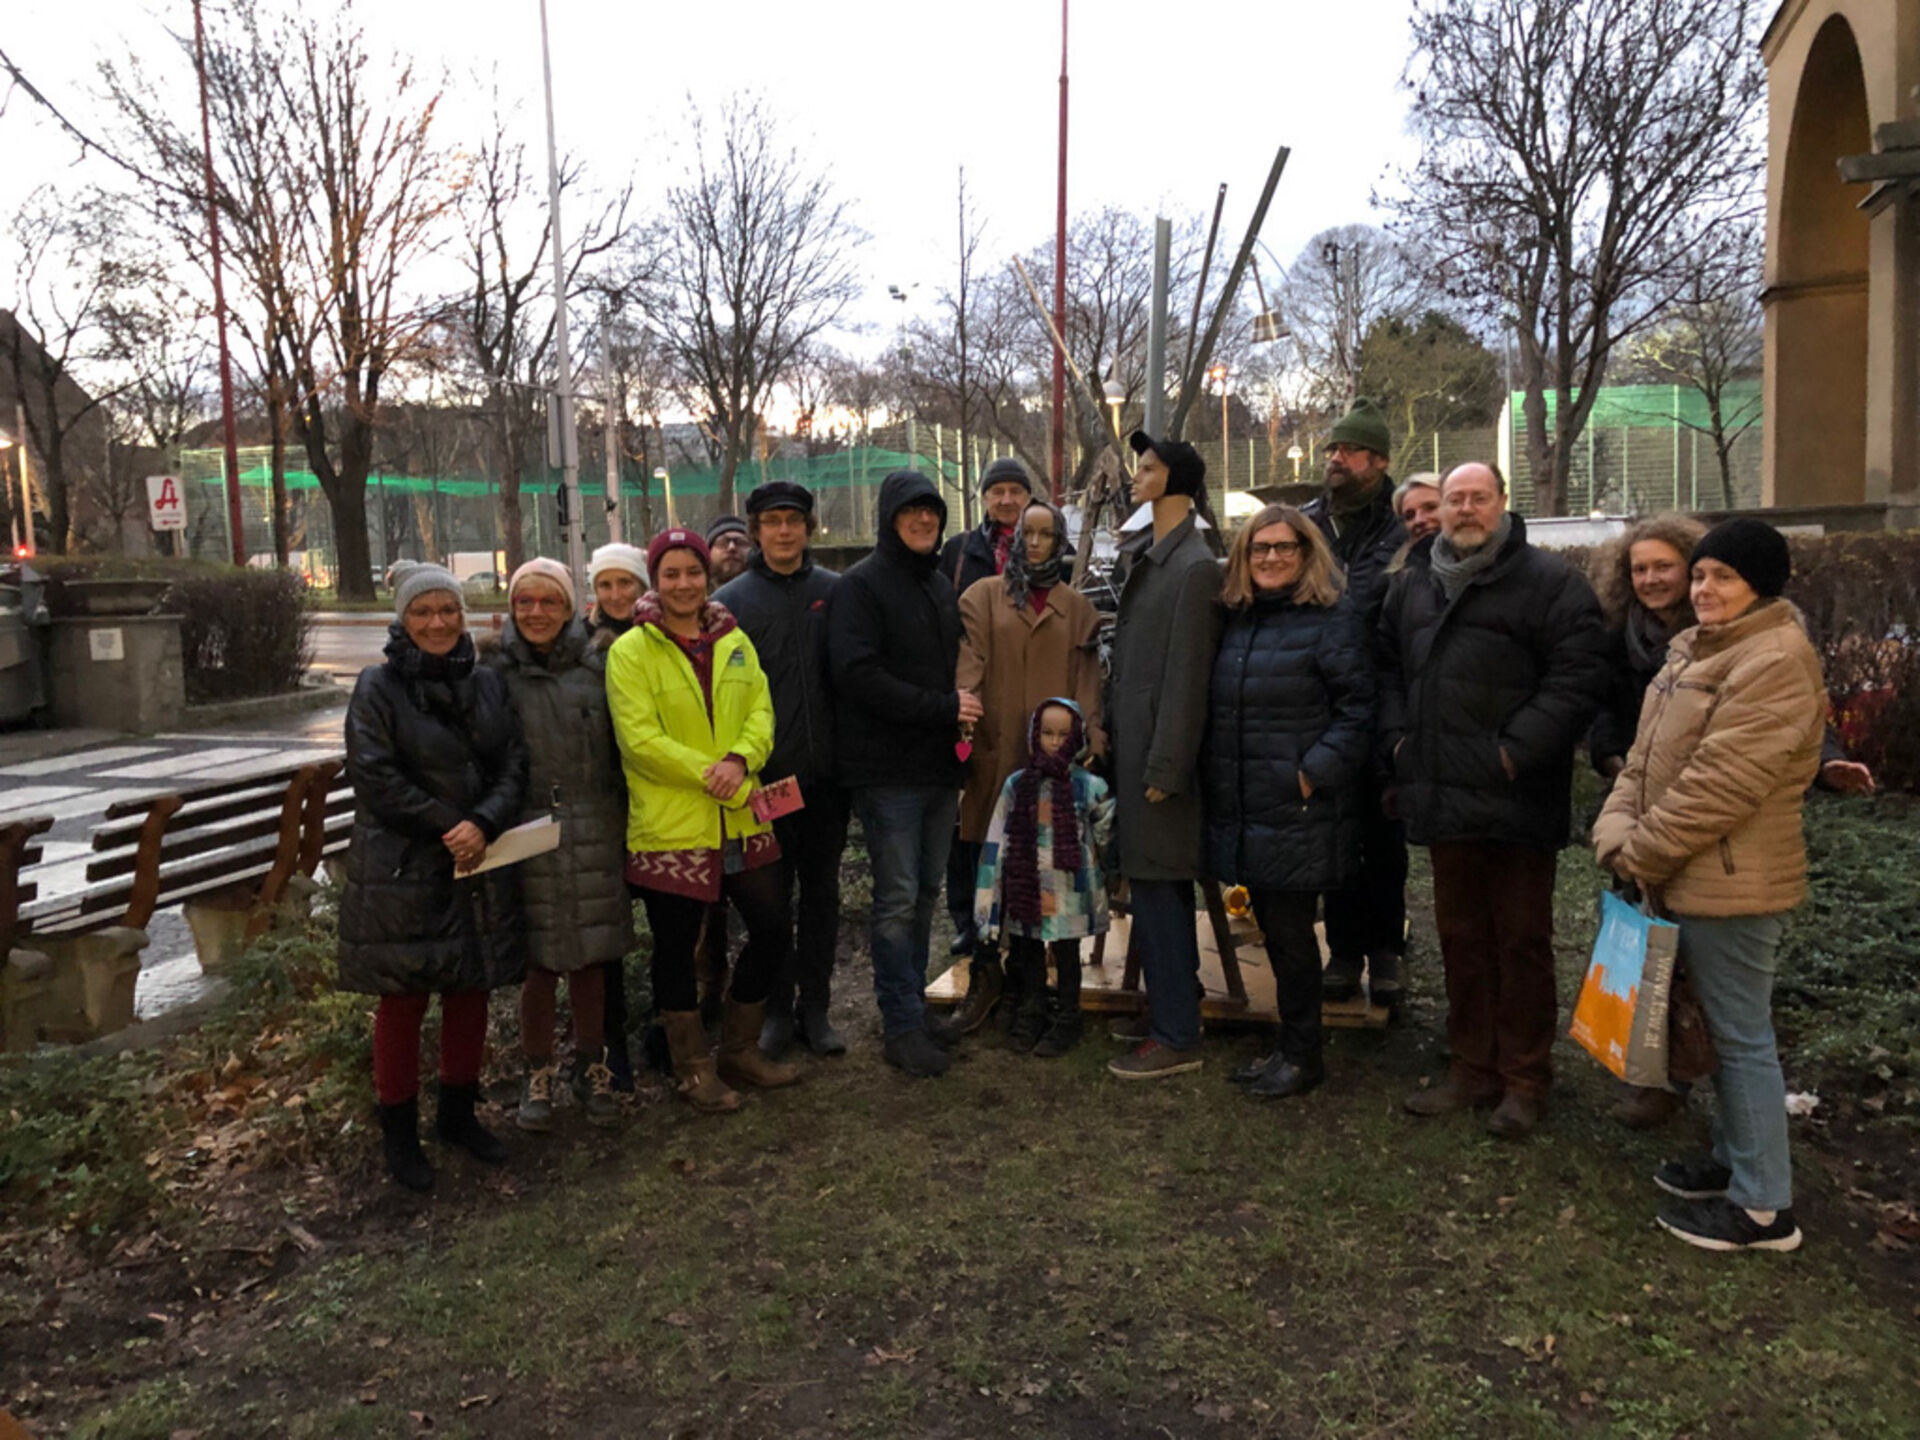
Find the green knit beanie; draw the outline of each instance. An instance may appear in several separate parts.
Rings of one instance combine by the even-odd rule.
[[[1390,456],[1390,436],[1386,418],[1374,400],[1366,397],[1357,397],[1350,410],[1331,429],[1329,444],[1343,443],[1364,447],[1386,458]]]

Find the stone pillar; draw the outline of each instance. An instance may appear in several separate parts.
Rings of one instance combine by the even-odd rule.
[[[49,688],[55,725],[150,734],[179,726],[185,705],[181,627],[177,615],[56,618],[52,623],[49,650]]]

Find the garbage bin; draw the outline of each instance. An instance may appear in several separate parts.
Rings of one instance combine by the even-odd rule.
[[[47,704],[43,639],[50,618],[43,597],[44,581],[31,567],[22,565],[0,572],[0,725],[29,720]]]

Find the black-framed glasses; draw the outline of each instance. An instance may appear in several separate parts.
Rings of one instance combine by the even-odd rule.
[[[1252,542],[1250,546],[1250,558],[1256,561],[1268,558],[1280,558],[1298,553],[1303,547],[1303,543],[1297,540],[1270,542]]]

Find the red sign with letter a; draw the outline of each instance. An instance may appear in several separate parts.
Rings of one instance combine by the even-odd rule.
[[[151,529],[158,531],[186,529],[186,510],[180,477],[172,475],[146,477],[146,483],[149,499]]]

